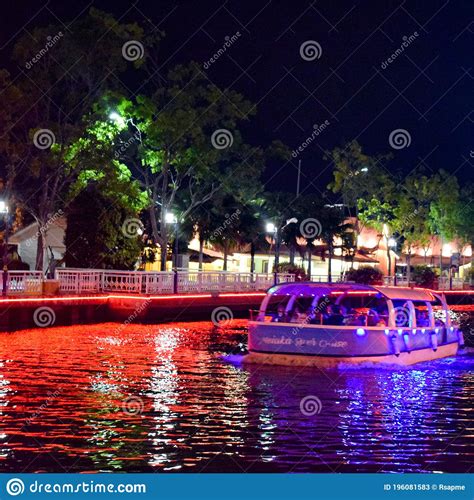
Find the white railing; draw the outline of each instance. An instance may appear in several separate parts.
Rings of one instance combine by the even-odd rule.
[[[8,273],[7,288],[8,295],[38,295],[42,293],[43,273],[39,271],[9,271]],[[3,274],[0,270],[0,289],[3,289]]]
[[[61,268],[56,270],[56,278],[59,282],[59,290],[61,294],[110,293],[156,294],[216,292],[231,292],[264,291],[271,287],[275,281],[275,275],[264,273],[239,273],[219,271],[194,271],[160,272],[127,271]],[[8,271],[7,295],[41,295],[43,291],[43,274],[39,271]],[[460,278],[440,278],[438,284],[440,290],[457,289],[462,289],[465,284]],[[415,284],[409,284],[405,278],[397,278],[395,283],[394,277],[384,277],[384,285],[410,286]],[[295,281],[295,274],[278,274],[278,283]],[[321,282],[327,282],[327,275],[311,275],[312,281]],[[3,287],[3,275],[0,271],[0,291]],[[333,282],[337,281],[339,277],[333,276]]]
[[[60,283],[60,293],[75,293],[79,294],[84,292],[95,293],[105,292],[118,293],[170,294],[175,292],[182,293],[215,292],[227,292],[262,291],[267,289],[273,285],[275,280],[274,274],[270,274],[196,271],[160,272],[126,271],[63,269],[57,269],[56,278]],[[280,273],[278,277],[278,283],[295,281],[295,275]]]
[[[459,278],[453,278],[443,277],[438,279],[436,288],[440,290],[459,289],[463,289],[466,283],[463,279]],[[411,286],[419,286],[413,281],[408,281],[404,276],[403,278],[397,277],[396,279],[392,276],[384,276],[384,285],[397,286],[402,286],[406,287]]]

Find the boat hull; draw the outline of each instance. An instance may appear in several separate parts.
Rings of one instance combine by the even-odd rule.
[[[454,329],[439,328],[435,330],[425,329],[389,329],[377,327],[354,328],[332,326],[304,325],[285,323],[270,323],[250,321],[249,326],[249,353],[243,360],[247,363],[255,363],[287,365],[333,367],[340,364],[381,363],[401,365],[408,365],[456,355],[459,345],[458,332]]]
[[[378,356],[334,356],[312,355],[250,352],[243,359],[243,363],[254,363],[272,365],[295,366],[314,366],[326,368],[332,368],[346,364],[354,364],[369,363],[395,365],[406,366],[447,357],[456,356],[458,349],[458,342],[437,347],[436,352],[431,348],[427,348],[409,352],[401,352],[398,356],[393,354]]]

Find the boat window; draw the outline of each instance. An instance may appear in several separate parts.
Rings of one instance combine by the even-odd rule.
[[[394,309],[395,326],[399,328],[406,328],[412,326],[410,301],[403,299],[394,299],[392,301]]]
[[[387,326],[389,316],[387,303],[384,297],[377,295],[346,295],[339,300],[340,311],[344,318],[344,325],[365,326]]]
[[[433,309],[434,322],[435,326],[439,327],[440,326],[446,326],[447,323],[447,319],[446,314],[450,313],[444,309],[443,306],[442,302],[437,298],[435,298],[435,300],[431,302]]]
[[[422,327],[427,327],[431,326],[430,313],[427,302],[421,301],[413,301],[413,305],[415,310],[416,323],[417,324],[413,326]]]
[[[289,295],[275,295],[275,294],[271,296],[266,308],[265,314],[266,320],[282,322],[288,321],[288,314],[286,313],[286,309],[289,301],[292,297]]]
[[[302,323],[308,322],[312,314],[312,305],[314,298],[313,296],[300,296],[296,297],[289,315],[290,322]]]

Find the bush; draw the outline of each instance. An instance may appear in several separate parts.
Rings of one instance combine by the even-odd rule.
[[[347,272],[345,276],[345,281],[352,281],[356,283],[363,284],[383,284],[383,273],[378,269],[374,268],[370,266],[362,266],[357,269],[352,269]]]
[[[436,278],[437,280],[437,275],[433,269],[429,267],[424,265],[415,266],[413,271],[412,278],[414,282],[415,280],[416,285],[429,288],[433,288],[435,284]]]
[[[295,274],[295,281],[306,281],[309,279],[306,273],[304,268],[293,264],[287,263],[282,263],[278,265],[277,270],[278,273],[282,273]]]

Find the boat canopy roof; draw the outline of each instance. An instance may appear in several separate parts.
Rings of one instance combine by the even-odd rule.
[[[422,301],[432,301],[436,300],[437,296],[429,290],[421,288],[398,287],[392,286],[376,286],[351,283],[324,283],[302,282],[294,282],[275,285],[266,292],[270,295],[285,295],[322,296],[331,294],[336,295],[349,294],[353,293],[358,294],[375,294],[379,293],[389,299],[394,299]]]

